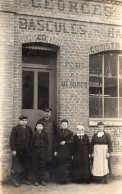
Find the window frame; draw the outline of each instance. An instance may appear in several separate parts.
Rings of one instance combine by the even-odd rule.
[[[122,55],[121,51],[117,52],[119,51],[108,51],[106,52],[97,53],[90,55],[89,56],[89,68],[90,66],[90,57],[94,55],[102,55],[102,116],[101,118],[97,118],[93,117],[95,118],[90,117],[90,114],[89,117],[89,125],[92,126],[96,126],[98,121],[100,120],[104,121],[105,125],[108,126],[122,126],[122,120],[119,116],[120,102],[120,98],[122,98],[122,97],[119,96],[120,94],[119,88],[120,84],[120,77],[122,78],[122,76],[120,76],[120,61],[120,57],[122,57]],[[104,103],[104,92],[105,82],[104,84],[105,75],[104,68],[105,62],[104,60],[105,54],[117,54],[117,98],[116,96],[117,100],[117,117],[113,118],[107,118],[103,117],[105,116]],[[90,99],[90,92],[89,94],[89,101]],[[89,79],[90,77],[90,71],[89,73]],[[89,112],[90,110],[90,105],[89,107]],[[90,85],[90,80],[89,83]],[[90,86],[89,87],[90,89]]]

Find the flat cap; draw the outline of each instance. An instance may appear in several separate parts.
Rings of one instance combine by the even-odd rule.
[[[61,123],[65,122],[68,123],[68,120],[67,119],[63,119],[62,121],[61,119]]]
[[[19,118],[19,120],[25,119],[29,118],[27,116],[23,115],[22,114]]]
[[[48,107],[46,107],[42,110],[45,112],[53,111],[52,110],[52,109]]]
[[[104,125],[106,125],[101,121],[97,123],[97,126]]]

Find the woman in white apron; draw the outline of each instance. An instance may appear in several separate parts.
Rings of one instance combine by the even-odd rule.
[[[110,135],[104,131],[104,123],[100,121],[97,125],[98,127],[98,132],[93,135],[91,143],[92,155],[93,161],[92,172],[94,179],[98,181],[99,180],[103,183],[108,183],[109,165],[108,161],[110,156],[110,152],[112,151],[112,145]]]

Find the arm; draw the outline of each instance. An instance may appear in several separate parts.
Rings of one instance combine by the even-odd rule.
[[[112,142],[109,134],[107,134],[107,138],[108,148],[108,153],[111,154],[109,153],[113,151],[112,146]]]
[[[10,145],[12,153],[14,151],[16,151],[16,136],[17,136],[16,132],[16,128],[13,128],[10,136]]]

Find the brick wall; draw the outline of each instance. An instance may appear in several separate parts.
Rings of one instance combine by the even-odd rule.
[[[68,119],[70,124],[70,128],[73,132],[79,123],[85,126],[87,134],[91,137],[94,132],[93,128],[89,126],[89,55],[95,53],[106,50],[122,50],[121,41],[122,33],[120,24],[121,20],[121,2],[119,5],[111,3],[96,2],[82,1],[59,1],[44,1],[34,0],[17,0],[15,6],[13,6],[14,1],[10,1],[10,5],[7,0],[3,3],[1,0],[0,5],[1,15],[0,19],[1,27],[0,39],[2,43],[1,46],[1,54],[3,58],[1,64],[1,72],[2,76],[0,78],[2,82],[1,99],[2,106],[1,113],[2,117],[0,117],[2,125],[0,137],[2,142],[1,146],[2,152],[2,159],[1,166],[6,177],[3,176],[1,179],[5,179],[9,175],[10,169],[10,157],[9,138],[12,126],[18,123],[18,117],[21,112],[22,90],[22,44],[30,42],[44,42],[56,45],[60,47],[58,54],[57,67],[57,105],[58,125],[62,118]],[[122,174],[122,169],[119,164],[122,160],[122,141],[120,137],[122,135],[121,128],[117,127],[108,127],[106,130],[110,133],[113,143],[112,165],[114,174]]]

